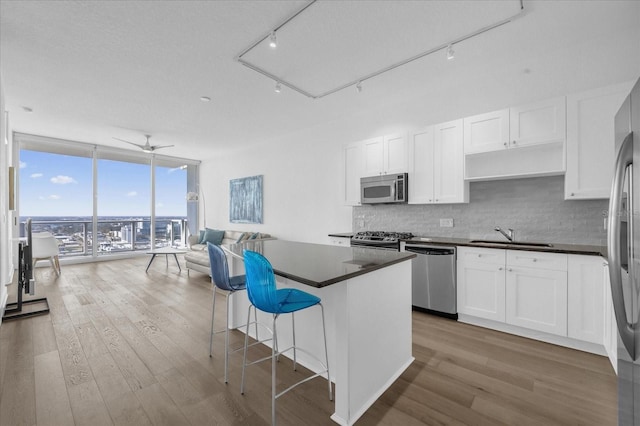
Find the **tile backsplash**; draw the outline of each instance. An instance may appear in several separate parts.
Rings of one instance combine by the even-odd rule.
[[[497,226],[514,229],[516,241],[544,242],[595,245],[606,245],[606,230],[604,224],[609,200],[564,201],[564,176],[545,177],[479,182],[471,182],[470,187],[470,202],[466,204],[428,205],[367,205],[353,208],[352,220],[354,232],[365,230],[380,230],[412,233],[419,236],[434,236],[479,239],[504,239],[493,229]],[[453,219],[454,227],[440,227],[440,219]]]

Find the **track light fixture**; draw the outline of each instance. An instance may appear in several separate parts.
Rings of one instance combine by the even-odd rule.
[[[276,32],[274,31],[272,31],[269,38],[269,44],[270,48],[275,49],[277,46],[277,41]]]
[[[449,60],[453,60],[455,57],[455,53],[453,49],[452,44],[449,44],[447,50],[447,59]]]
[[[280,82],[276,82],[276,84],[274,90],[276,93],[280,93],[281,91],[281,86]]]
[[[362,88],[361,81],[358,81],[358,82],[355,87],[356,87],[356,90],[359,94],[362,90]]]

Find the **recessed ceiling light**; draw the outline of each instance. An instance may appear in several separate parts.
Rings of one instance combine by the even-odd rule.
[[[33,109],[32,108],[27,106],[23,106],[22,108],[24,112],[31,113],[33,112]]]
[[[281,85],[278,81],[275,86],[274,90],[276,93],[280,93],[281,91]]]
[[[207,96],[201,96],[200,99],[202,102],[210,102],[211,100],[211,98]]]
[[[356,90],[359,94],[362,90],[362,88],[361,81],[358,81],[358,82],[355,87],[356,87]]]

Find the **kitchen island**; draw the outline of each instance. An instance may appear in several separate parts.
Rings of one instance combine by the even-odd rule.
[[[332,380],[335,384],[335,412],[330,418],[341,425],[352,425],[401,374],[412,362],[411,283],[411,260],[415,254],[391,251],[312,244],[277,240],[267,240],[222,246],[231,256],[230,269],[233,275],[243,273],[242,254],[244,249],[255,251],[264,255],[272,264],[279,288],[290,287],[299,289],[320,297],[325,308],[328,354]],[[296,344],[323,360],[322,328],[319,309],[310,309],[296,313]],[[246,314],[249,303],[245,292],[236,292],[231,303],[232,327],[236,328],[246,322]],[[286,319],[279,322],[278,340],[281,347],[291,346],[291,321]],[[298,352],[298,362],[313,371],[319,371],[319,366],[302,352]],[[259,312],[259,322],[269,322],[268,315]],[[326,393],[317,396],[326,399]]]

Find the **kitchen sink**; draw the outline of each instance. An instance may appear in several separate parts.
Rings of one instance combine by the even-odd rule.
[[[553,247],[553,245],[549,243],[522,242],[501,241],[489,240],[471,240],[470,243],[492,244],[510,246],[519,246],[542,247]]]

